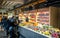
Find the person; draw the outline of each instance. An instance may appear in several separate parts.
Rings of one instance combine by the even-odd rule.
[[[7,20],[8,19],[4,16],[2,19],[2,24],[5,30],[6,30]]]
[[[15,24],[17,28],[17,38],[21,37],[20,36],[19,29],[18,31],[19,27],[20,26],[18,26],[20,22],[21,24],[21,20],[18,19],[18,17],[16,17],[15,22],[16,20]]]
[[[3,26],[4,24],[5,16],[3,16],[1,22]]]
[[[5,31],[6,31],[6,35],[8,36],[8,31],[9,27],[8,29],[9,24],[8,26],[8,20],[6,16],[3,16],[2,20],[2,24]]]
[[[13,19],[13,21],[10,20],[11,24],[10,23],[11,26],[9,28],[10,38],[17,38],[19,36],[18,33],[18,24],[16,19]]]
[[[26,17],[26,22],[29,22],[29,19],[30,18]]]
[[[13,22],[15,18],[14,17],[13,15],[12,17],[8,19],[12,22]]]

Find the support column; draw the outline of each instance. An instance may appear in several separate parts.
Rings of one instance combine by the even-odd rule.
[[[57,28],[58,26],[58,8],[56,7],[52,7],[52,6],[48,9],[50,9],[50,25]]]
[[[58,7],[58,27],[60,30],[60,7]]]

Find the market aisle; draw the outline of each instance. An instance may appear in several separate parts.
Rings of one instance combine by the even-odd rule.
[[[1,24],[0,27],[0,38],[10,38],[8,37],[7,37],[6,33],[7,32],[3,30],[3,27],[1,30]],[[22,35],[18,38],[24,38]]]

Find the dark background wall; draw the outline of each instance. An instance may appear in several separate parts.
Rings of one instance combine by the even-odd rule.
[[[60,7],[51,7],[53,6],[49,7],[50,11],[50,25],[52,25],[52,26],[60,29]]]
[[[58,8],[58,26],[60,30],[60,8]]]

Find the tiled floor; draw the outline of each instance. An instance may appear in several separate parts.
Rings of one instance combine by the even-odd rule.
[[[7,38],[6,33],[3,28],[2,29],[0,25],[0,38]]]
[[[1,31],[0,32],[0,38],[7,38],[6,33],[7,32]]]

